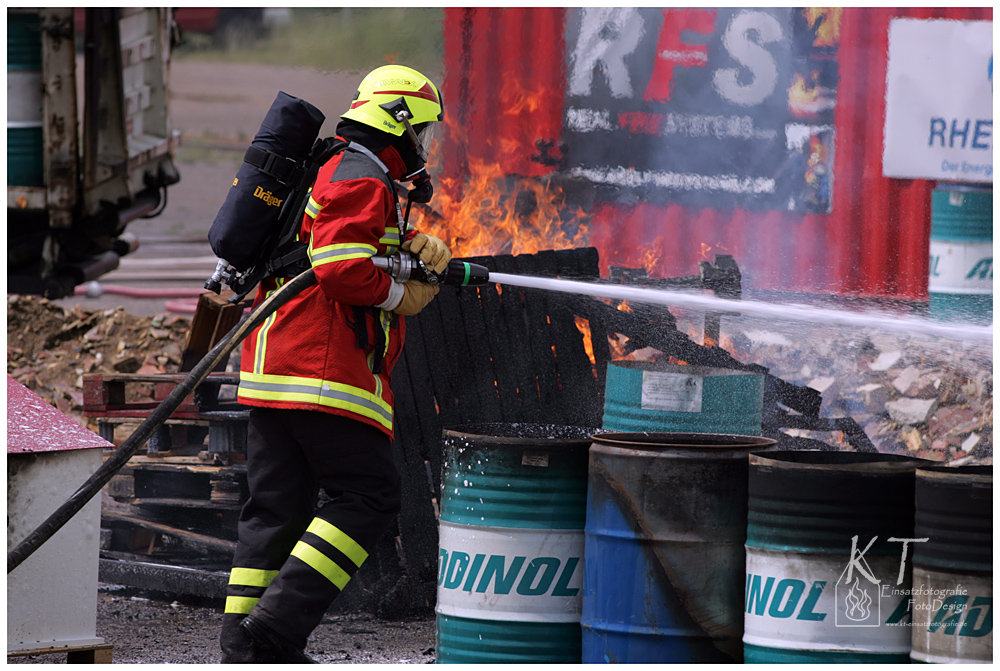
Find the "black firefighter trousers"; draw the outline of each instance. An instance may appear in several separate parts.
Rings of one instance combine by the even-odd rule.
[[[326,611],[375,546],[400,510],[400,477],[394,461],[388,436],[378,429],[358,421],[318,411],[253,408],[250,413],[247,444],[249,498],[242,510],[238,526],[238,542],[230,577],[220,639],[223,663],[261,662],[238,624],[248,613],[302,650]],[[317,509],[319,488],[332,499]]]

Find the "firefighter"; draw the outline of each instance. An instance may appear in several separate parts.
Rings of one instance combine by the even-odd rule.
[[[379,67],[364,78],[351,105],[338,122],[337,135],[351,143],[350,149],[333,157],[318,173],[299,233],[318,281],[278,310],[244,341],[238,402],[251,407],[247,440],[247,465],[250,494],[238,521],[239,538],[229,582],[220,640],[224,663],[313,662],[305,652],[308,637],[400,511],[400,481],[390,448],[394,427],[390,374],[404,344],[404,316],[416,315],[433,299],[439,287],[416,281],[396,283],[369,260],[404,250],[416,254],[431,271],[443,272],[452,254],[440,239],[406,228],[393,181],[413,181],[408,197],[426,203],[434,190],[425,167],[428,134],[444,112],[438,88],[424,76],[410,68],[394,65]],[[270,278],[259,286],[255,306],[282,285],[283,278]],[[328,498],[319,505],[320,489]]]

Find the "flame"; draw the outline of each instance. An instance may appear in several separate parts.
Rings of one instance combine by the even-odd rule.
[[[435,204],[439,217],[420,211],[415,223],[419,229],[444,240],[456,257],[531,253],[548,249],[565,249],[586,246],[589,238],[589,229],[582,211],[569,212],[565,205],[565,193],[544,180],[503,175],[500,165],[491,165],[479,160],[470,160],[470,175],[463,183],[450,179],[443,179]]]
[[[803,12],[810,28],[814,28],[818,20],[822,17],[824,21],[817,31],[813,46],[818,47],[824,47],[835,46],[839,43],[842,12],[842,8],[804,8]]]
[[[622,302],[618,304],[617,309],[624,312],[633,312],[632,308],[629,304],[627,300],[623,300]]]
[[[590,237],[589,218],[580,208],[570,209],[564,191],[549,179],[506,174],[501,162],[489,163],[480,158],[469,156],[465,175],[437,178],[433,209],[414,209],[412,222],[418,229],[442,239],[456,257],[483,256],[530,253],[587,246]],[[544,90],[532,91],[525,88],[516,77],[504,78],[497,107],[503,117],[498,123],[521,124],[549,104],[552,93]],[[494,154],[503,157],[516,156],[526,149],[516,137],[499,135],[487,142]],[[446,131],[462,145],[467,130],[457,124],[448,124]],[[440,147],[433,147],[431,153],[434,159],[427,169],[435,175],[441,155]]]
[[[858,589],[859,585],[859,578],[855,577],[854,583],[849,585],[849,590],[844,597],[848,608],[845,612],[845,616],[853,621],[864,621],[870,616],[870,612],[868,608],[872,600],[866,590]]]
[[[583,336],[584,348],[591,363],[596,365],[596,359],[593,347],[592,334],[588,320],[579,316],[575,316],[575,323],[576,327]]]

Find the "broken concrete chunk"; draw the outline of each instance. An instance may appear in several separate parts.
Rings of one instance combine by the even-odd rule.
[[[889,352],[884,352],[879,355],[874,362],[869,365],[870,370],[881,371],[885,371],[892,367],[901,359],[902,355],[901,351],[893,351]]]
[[[751,340],[754,344],[763,345],[773,345],[786,346],[794,344],[788,338],[781,334],[768,331],[745,331],[744,335]]]
[[[889,399],[889,391],[886,386],[876,383],[870,383],[857,388],[856,393],[861,399],[866,411],[873,414],[880,413],[884,408],[885,404]]]
[[[924,423],[932,416],[937,407],[938,403],[936,399],[926,399],[905,398],[894,401],[886,402],[885,407],[892,419],[898,423],[908,425]]]
[[[967,453],[971,453],[974,448],[979,444],[980,440],[980,436],[975,433],[971,433],[968,437],[962,444],[961,447],[962,451]]]
[[[836,377],[817,377],[810,381],[807,386],[820,392],[821,394],[831,387],[836,381]]]
[[[913,427],[902,435],[909,451],[916,453],[925,448],[924,442],[919,430]]]
[[[922,374],[918,368],[910,366],[903,370],[892,383],[895,388],[902,394],[905,394],[910,387],[919,380]]]

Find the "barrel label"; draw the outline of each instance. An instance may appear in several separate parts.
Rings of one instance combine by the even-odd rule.
[[[993,270],[992,265],[992,242],[982,243],[966,243],[938,241],[931,239],[930,247],[929,291],[937,293],[988,294],[992,293]]]
[[[702,412],[703,382],[702,377],[693,375],[652,371],[643,371],[641,408],[648,410],[679,412]]]
[[[483,619],[540,622],[579,622],[582,598],[584,530],[543,530],[485,527],[441,522],[440,531],[437,612],[446,615]]]
[[[909,570],[901,567],[900,557],[866,557],[863,544],[840,556],[770,551],[748,546],[745,591],[744,643],[774,648],[905,654],[910,648]]]
[[[992,605],[993,601],[992,576],[973,576],[935,571],[916,566],[913,571],[912,608],[912,623],[913,629],[911,657],[917,661],[931,663],[987,663],[993,660],[992,631]]]

